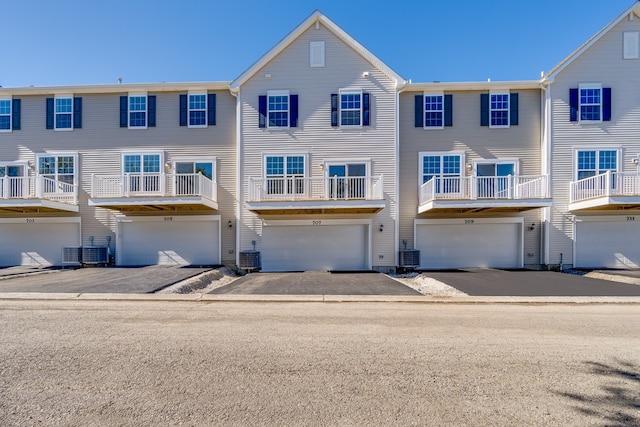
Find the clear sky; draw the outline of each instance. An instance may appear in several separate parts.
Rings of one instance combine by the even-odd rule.
[[[0,85],[5,87],[70,85],[115,83],[119,76],[126,83],[211,81],[232,81],[316,9],[320,10],[389,66],[405,78],[417,82],[440,81],[531,80],[539,78],[541,70],[546,72],[632,4],[633,0],[518,0],[452,1],[406,0],[400,3],[379,0],[21,0],[2,0],[1,32],[4,37],[0,58]]]

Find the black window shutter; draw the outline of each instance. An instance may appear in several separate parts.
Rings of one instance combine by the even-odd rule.
[[[128,127],[128,96],[120,96],[120,127]]]
[[[188,122],[187,123],[188,117],[188,95],[184,94],[180,94],[182,95],[179,95],[179,125],[182,126],[187,126]]]
[[[370,97],[369,93],[364,93],[362,94],[363,100],[363,126],[369,126],[370,124]]]
[[[420,127],[421,129],[424,125],[424,98],[422,94],[418,95],[415,95],[415,127]]]
[[[208,105],[207,119],[207,123],[212,126],[217,124],[216,123],[216,94],[208,94],[207,107]]]
[[[570,121],[574,122],[578,121],[579,98],[579,93],[578,88],[570,88],[569,91],[570,113]]]
[[[258,106],[259,112],[259,128],[266,128],[267,103],[267,99],[266,95],[260,95],[259,98]]]
[[[452,119],[452,114],[453,110],[452,101],[453,95],[449,94],[445,95],[444,96],[444,126],[447,127],[451,127],[453,126]]]
[[[46,129],[54,129],[54,122],[55,118],[54,107],[54,98],[46,98]]]
[[[297,127],[298,115],[298,95],[290,95],[290,127]]]
[[[331,94],[331,126],[336,127],[338,126],[338,94]]]
[[[490,102],[489,98],[489,94],[480,94],[481,98],[481,116],[480,120],[481,122],[481,126],[489,126],[489,108],[490,110],[489,102]]]
[[[82,127],[82,97],[74,97],[73,100],[73,127],[77,129],[83,128]]]
[[[510,96],[510,125],[514,126],[519,124],[518,123],[519,119],[518,104],[519,98],[518,93],[511,93]]]
[[[151,95],[147,97],[148,99],[148,127],[155,127],[156,125],[156,97],[155,95]]]
[[[12,130],[20,130],[21,128],[21,99],[13,99],[12,102]]]
[[[603,110],[602,121],[611,121],[612,107],[611,88],[602,88],[603,96],[603,107],[602,112]]]

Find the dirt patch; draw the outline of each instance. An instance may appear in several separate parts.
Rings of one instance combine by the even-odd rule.
[[[465,296],[469,295],[433,278],[427,276],[416,272],[404,274],[388,275],[392,278],[399,281],[421,293],[424,295],[437,296],[450,296],[452,297]]]
[[[240,277],[233,270],[226,267],[222,267],[217,269],[211,270],[185,280],[158,291],[161,294],[205,294],[219,287],[227,285]]]

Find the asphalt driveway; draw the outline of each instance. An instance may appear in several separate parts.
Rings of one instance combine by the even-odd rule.
[[[284,273],[251,273],[225,286],[212,290],[211,294],[301,295],[389,295],[393,296],[414,295],[421,295],[420,293],[405,285],[382,274],[374,272],[356,273],[342,273],[322,271],[305,271],[307,272]]]
[[[606,280],[597,279],[566,273],[546,271],[482,269],[464,269],[460,270],[423,272],[427,276],[433,278],[466,293],[471,296],[640,296],[640,285],[627,284]]]
[[[69,269],[36,269],[25,267],[13,267],[0,269],[0,292],[80,293],[152,293],[178,282],[202,273],[212,268],[206,268],[183,266],[146,266],[144,267],[104,267]]]

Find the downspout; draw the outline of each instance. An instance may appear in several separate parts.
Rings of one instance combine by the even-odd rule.
[[[241,120],[241,99],[239,91],[239,88],[235,89],[229,87],[231,95],[235,97],[237,101],[236,102],[236,189],[235,204],[236,226],[235,233],[236,241],[235,248],[236,266],[239,266],[240,242],[240,231],[242,224],[241,208],[242,194],[241,195],[242,187],[241,181],[242,173],[241,168],[242,164],[241,159],[241,137],[242,133]]]
[[[547,194],[553,201],[552,180],[551,155],[551,90],[550,85],[553,81],[543,77],[541,81],[540,87],[543,93],[541,101],[541,123],[542,149],[544,156],[542,164],[545,170],[543,171],[547,176]],[[543,220],[545,225],[543,231],[543,241],[541,246],[542,254],[542,263],[547,266],[550,264],[550,245],[551,211],[552,207],[545,207],[543,210]]]
[[[398,253],[399,255],[399,234],[400,212],[400,179],[399,175],[400,167],[400,142],[399,129],[400,125],[399,114],[400,94],[406,90],[407,82],[403,80],[402,82],[396,82],[396,94],[395,117],[395,192],[396,198],[395,203],[394,248],[394,264],[397,268],[399,264]]]

